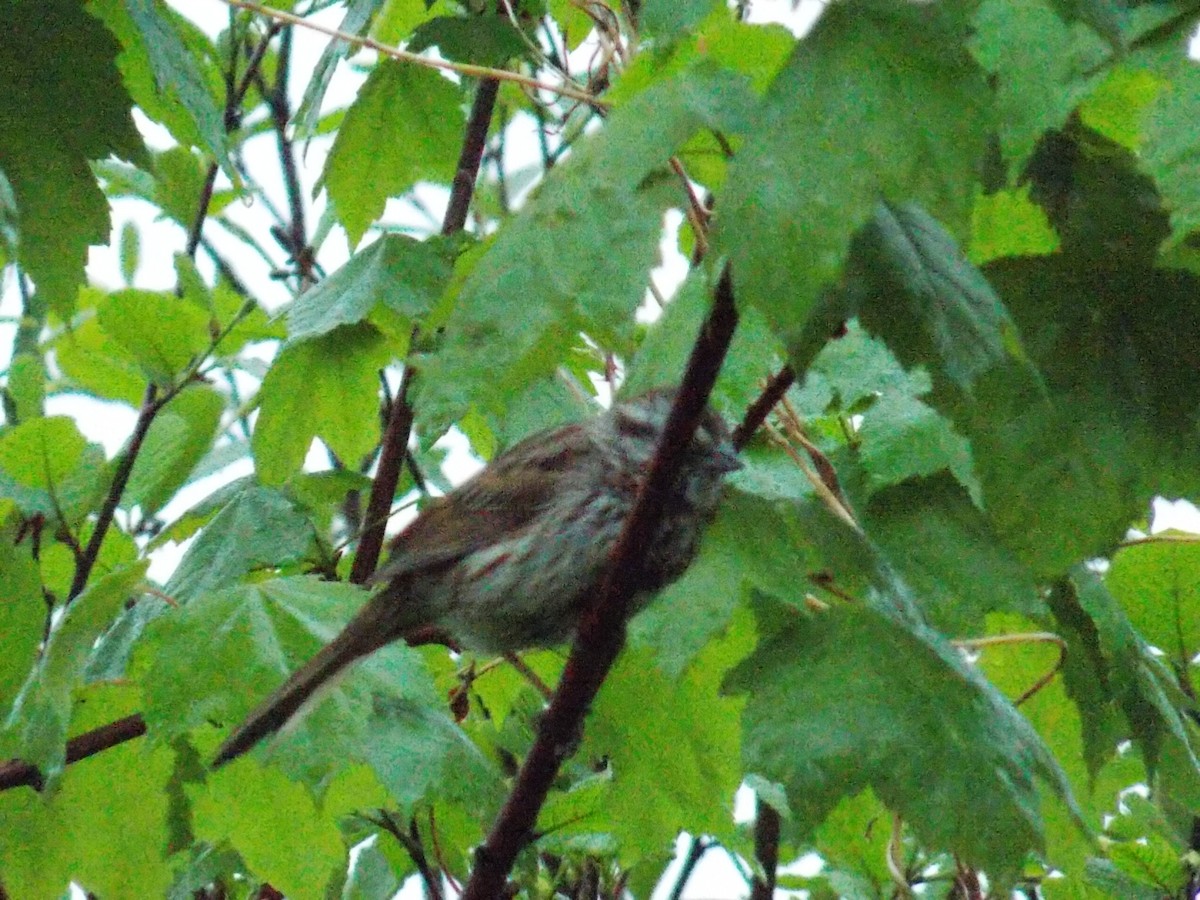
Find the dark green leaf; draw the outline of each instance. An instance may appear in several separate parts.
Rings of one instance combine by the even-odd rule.
[[[0,51],[0,70],[5,73],[6,87],[0,100],[0,168],[11,186],[20,218],[20,261],[54,308],[67,315],[74,307],[76,289],[83,280],[88,245],[108,241],[109,217],[105,202],[87,163],[114,153],[133,162],[144,158],[144,147],[130,115],[131,101],[113,63],[119,48],[112,36],[74,0],[52,0],[35,4],[6,3],[0,9],[0,32],[6,36]]]
[[[1153,773],[1165,741],[1179,744],[1190,767],[1193,779],[1200,778],[1200,766],[1183,711],[1195,705],[1180,689],[1173,675],[1134,629],[1124,611],[1098,576],[1080,566],[1073,574],[1071,584],[1076,601],[1093,623],[1102,657],[1096,660],[1100,665],[1094,675],[1109,685],[1114,698],[1123,711],[1149,771]]]
[[[148,563],[140,562],[93,579],[91,583],[74,601],[52,630],[40,657],[16,699],[5,723],[4,728],[18,738],[17,752],[20,757],[36,765],[46,779],[53,779],[61,773],[65,765],[65,749],[67,730],[71,720],[73,691],[79,686],[88,655],[97,637],[107,627],[145,573]]]
[[[507,17],[489,15],[464,17],[452,16],[438,16],[421,23],[412,33],[407,48],[412,52],[418,52],[436,46],[443,56],[453,60],[491,67],[504,67],[512,58],[530,56],[527,41]]]
[[[1200,146],[1193,130],[1187,126],[1200,112],[1200,70],[1191,59],[1181,62],[1177,75],[1157,96],[1151,106],[1147,117],[1145,146],[1140,154],[1146,170],[1153,178],[1171,215],[1172,242],[1177,243],[1200,226],[1200,192],[1197,188],[1197,179],[1200,173],[1196,160]]]
[[[447,325],[447,343],[430,363],[418,408],[433,408],[449,419],[461,416],[470,401],[487,411],[500,410],[511,397],[554,371],[584,330],[606,347],[620,349],[630,343],[634,311],[644,296],[646,280],[656,254],[666,192],[654,190],[670,153],[698,129],[740,127],[753,98],[743,80],[722,72],[701,72],[655,85],[613,113],[603,131],[578,145],[568,162],[556,168],[537,194],[507,225],[467,276]]]
[[[696,25],[719,6],[712,0],[687,0],[683,3],[676,0],[649,0],[641,6],[639,23],[643,31],[659,39],[671,39]]]
[[[243,576],[256,570],[295,565],[314,556],[316,539],[311,522],[290,501],[274,490],[256,486],[247,486],[233,497],[190,547],[164,589],[168,595],[183,604],[189,603],[201,594],[233,584]]]
[[[717,518],[705,536],[698,559],[679,581],[670,586],[630,625],[634,643],[654,647],[656,664],[671,677],[678,677],[708,642],[727,628],[747,586],[802,608],[806,593],[811,587],[807,576],[820,567],[794,514],[785,503],[729,490]]]
[[[882,335],[905,362],[922,361],[934,367],[962,390],[969,392],[979,375],[997,363],[1023,356],[1016,327],[991,285],[967,259],[943,227],[916,205],[897,207],[880,205],[870,226],[856,240],[847,282],[866,329]]]
[[[892,203],[918,199],[957,234],[965,233],[974,190],[975,172],[986,133],[982,111],[986,103],[984,81],[967,56],[961,40],[966,32],[959,12],[944,6],[868,2],[830,6],[809,36],[798,43],[788,63],[768,91],[757,124],[731,169],[716,233],[717,246],[730,255],[739,300],[760,307],[781,335],[796,338],[819,291],[834,279],[848,251],[851,235],[872,216],[881,196]]]
[[[979,630],[986,614],[999,611],[1013,612],[1031,616],[1045,612],[1030,572],[998,542],[987,521],[961,488],[944,476],[906,483],[875,494],[864,512],[864,526],[912,587],[931,622],[948,633],[964,635]]]
[[[1060,127],[1077,105],[1103,78],[1101,64],[1110,52],[1103,40],[1082,24],[1067,25],[1053,9],[1053,0],[1028,2],[1015,6],[1002,0],[984,0],[973,18],[976,29],[971,50],[982,66],[995,77],[997,116],[1004,159],[1015,168],[1025,163],[1044,131]]]
[[[293,343],[324,335],[342,325],[353,325],[368,319],[381,303],[402,317],[407,325],[430,311],[440,298],[450,277],[452,266],[444,251],[446,246],[436,241],[419,242],[400,234],[386,234],[377,241],[356,253],[342,268],[298,297],[288,310],[288,334]]]
[[[746,695],[744,756],[747,767],[785,785],[796,822],[800,827],[816,827],[839,802],[868,786],[930,846],[951,850],[1003,879],[1017,873],[1027,853],[1040,848],[1043,839],[1035,777],[1069,802],[1070,790],[1055,761],[1028,723],[937,634],[864,609],[846,606],[784,626],[734,671],[727,687]]]
[[[181,104],[195,122],[196,129],[209,153],[218,160],[232,179],[237,177],[227,150],[227,141],[223,115],[196,62],[177,30],[169,11],[152,0],[126,0],[127,9],[140,34],[160,93]]]

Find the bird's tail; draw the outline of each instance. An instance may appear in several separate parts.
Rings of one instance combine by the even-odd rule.
[[[362,609],[345,629],[254,710],[219,748],[212,764],[214,769],[226,764],[249,750],[265,737],[279,730],[315,693],[319,688],[352,662],[371,653],[396,637],[394,624],[388,621],[388,604],[380,602],[382,596],[376,596]]]

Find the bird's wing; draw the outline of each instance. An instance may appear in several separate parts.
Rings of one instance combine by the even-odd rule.
[[[435,501],[392,542],[390,558],[370,580],[377,584],[413,573],[433,571],[453,564],[465,556],[523,531],[563,488],[563,480],[575,472],[577,477],[593,463],[597,449],[584,425],[569,425],[550,433],[541,433],[528,438],[495,458],[487,468],[446,496]]]

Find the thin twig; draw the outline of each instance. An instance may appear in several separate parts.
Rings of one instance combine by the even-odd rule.
[[[146,723],[140,714],[134,714],[91,730],[69,740],[66,745],[65,761],[68,765],[146,734]],[[19,760],[12,760],[0,766],[0,791],[27,785],[39,791],[43,788],[43,775],[34,764]]]
[[[607,102],[584,90],[568,84],[552,85],[524,75],[496,68],[453,62],[426,57],[386,45],[369,37],[359,36],[317,23],[279,9],[270,8],[245,0],[222,0],[228,5],[256,13],[288,24],[297,25],[347,42],[352,45],[367,48],[399,61],[453,72],[470,77],[512,82],[536,90],[542,90],[598,106],[609,106]]]
[[[1065,664],[1068,648],[1066,641],[1059,635],[1048,632],[1032,632],[988,636],[977,638],[953,640],[952,644],[957,647],[967,649],[981,649],[987,647],[1014,644],[1049,643],[1056,645],[1059,652],[1055,664],[1030,687],[1023,692],[1014,702],[1015,707],[1021,705],[1042,690],[1050,683]]]
[[[135,426],[127,446],[117,466],[91,536],[85,549],[75,568],[73,580],[65,603],[70,604],[79,596],[86,586],[130,476],[144,440],[162,404],[157,398],[157,386],[151,382],[147,387]]]
[[[386,429],[383,436],[379,461],[365,515],[366,527],[362,534],[350,575],[350,582],[364,585],[375,571],[383,545],[389,514],[405,457],[413,420],[413,412],[407,398],[412,368],[406,367],[396,396],[392,402]]]
[[[506,653],[503,658],[535,688],[545,700],[550,700],[554,693],[541,677],[516,653]]]
[[[362,815],[364,819],[382,828],[394,837],[410,856],[426,889],[426,896],[433,900],[444,900],[440,875],[430,865],[413,822],[410,827],[410,832],[405,832],[389,811],[380,808],[378,818]]]
[[[688,850],[667,900],[681,900],[682,894],[696,867],[706,852],[711,848],[712,844],[700,837],[692,836]]]
[[[581,618],[578,634],[554,696],[541,719],[537,735],[507,799],[477,855],[473,873],[463,896],[465,900],[490,900],[501,895],[517,855],[532,838],[537,817],[563,761],[577,741],[584,718],[623,645],[628,607],[643,574],[645,549],[661,520],[664,498],[713,387],[738,321],[728,265],[718,284],[713,306],[693,347],[682,382],[645,479],[608,564],[606,575],[598,593]]]
[[[758,398],[751,404],[742,421],[734,430],[732,438],[735,447],[740,450],[746,446],[772,410],[795,382],[795,374],[790,366],[785,366],[771,378]]]

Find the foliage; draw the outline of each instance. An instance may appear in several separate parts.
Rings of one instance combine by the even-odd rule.
[[[9,347],[0,383],[0,760],[0,896],[58,898],[72,881],[96,896],[387,898],[413,876],[434,896],[470,876],[563,667],[562,651],[528,652],[518,664],[395,645],[359,665],[288,733],[220,772],[206,764],[227,729],[336,632],[362,602],[387,509],[422,505],[446,483],[438,441],[453,428],[484,458],[530,431],[586,415],[585,397],[679,381],[726,263],[741,318],[712,403],[735,422],[787,365],[796,381],[752,441],[694,567],[630,625],[628,643],[562,765],[511,876],[522,897],[648,895],[664,879],[680,834],[695,836],[690,862],[722,845],[757,898],[776,885],[824,897],[926,896],[1191,897],[1200,881],[1199,537],[1149,530],[1153,498],[1200,498],[1199,70],[1185,51],[1200,16],[1189,3],[844,0],[828,6],[807,35],[742,19],[742,3],[653,0],[640,4],[513,3],[511,18],[484,4],[346,0],[342,28],[449,59],[457,74],[332,43],[310,75],[293,52],[293,27],[257,11],[230,8],[226,30],[210,36],[159,0],[0,0],[0,233]],[[177,241],[172,290],[139,281],[156,241],[122,216],[148,203]],[[88,438],[93,402],[135,423],[114,455]],[[693,266],[675,291],[654,270],[666,220],[668,238]],[[87,251],[112,233],[122,284],[86,276]],[[326,95],[338,68],[363,74],[357,97],[342,109]],[[470,204],[469,228],[429,214],[447,193]],[[758,798],[752,827],[732,813],[739,788]],[[505,70],[493,104],[477,67]],[[134,110],[158,128],[152,149],[135,127]],[[274,4],[303,18],[330,3]],[[807,876],[777,866],[808,856]]]

